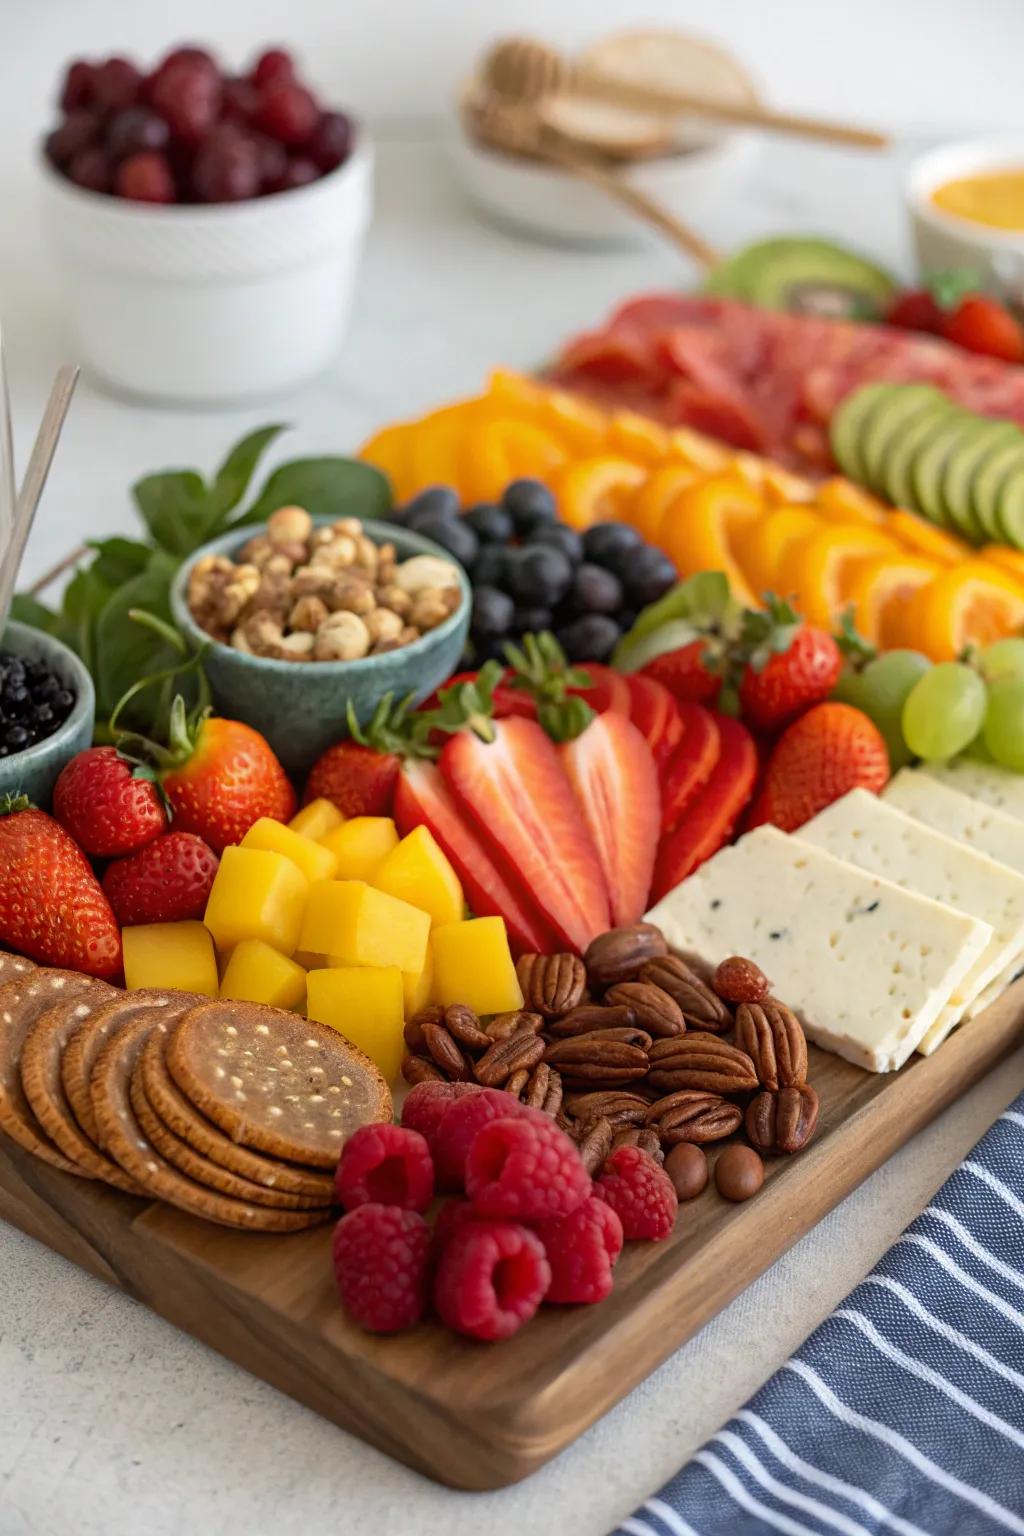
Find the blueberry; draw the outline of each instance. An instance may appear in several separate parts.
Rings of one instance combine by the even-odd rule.
[[[52,699],[51,706],[59,719],[63,719],[71,710],[75,702],[74,695],[66,689],[61,689]]]
[[[458,517],[461,508],[459,497],[452,487],[441,485],[430,487],[419,493],[400,509],[399,520],[415,530],[418,526],[418,517],[438,513],[452,517]]]
[[[590,614],[576,620],[558,632],[558,638],[568,659],[574,662],[589,660],[603,662],[609,658],[620,635],[619,626],[608,616],[600,614]]]
[[[530,536],[529,541],[531,545],[548,545],[560,549],[567,557],[573,566],[580,564],[584,558],[582,539],[576,531],[561,522],[541,524]]]
[[[583,535],[583,546],[585,558],[591,562],[617,570],[621,559],[626,553],[643,547],[643,541],[637,530],[630,525],[619,522],[606,522],[593,525]]]
[[[465,520],[474,530],[483,543],[488,544],[504,545],[510,541],[514,533],[514,527],[511,515],[505,508],[491,503],[479,503],[468,510],[464,515]]]
[[[555,604],[568,592],[572,579],[572,569],[566,556],[554,547],[529,544],[507,552],[507,572],[504,586],[519,603],[549,606]]]
[[[473,568],[479,549],[479,541],[475,532],[457,516],[436,512],[421,515],[415,525],[415,531],[436,543],[456,559],[469,571]]]
[[[480,549],[473,570],[474,584],[502,588],[506,566],[506,551],[502,546],[491,544],[483,544]]]
[[[479,585],[474,589],[473,607],[470,629],[475,641],[503,637],[512,630],[514,619],[514,605],[511,597],[496,588],[486,585]]]
[[[617,615],[623,604],[622,585],[617,576],[600,566],[584,562],[577,569],[574,576],[571,596],[578,614],[600,613]]]
[[[656,601],[678,581],[678,574],[674,565],[662,551],[651,546],[647,546],[627,554],[622,560],[619,572],[629,603],[640,609]]]
[[[536,634],[553,629],[553,616],[550,608],[542,606],[522,606],[515,609],[514,627],[517,634],[530,633]]]
[[[520,479],[512,482],[505,488],[501,501],[502,506],[511,514],[517,535],[525,539],[540,525],[554,520],[557,515],[556,502],[549,488],[536,479]]]
[[[10,752],[17,752],[25,749],[31,743],[31,734],[27,727],[21,724],[17,724],[7,727],[3,739],[5,745]]]
[[[22,717],[30,712],[32,705],[31,695],[23,683],[12,687],[8,686],[5,696],[5,707],[8,714],[14,717]]]

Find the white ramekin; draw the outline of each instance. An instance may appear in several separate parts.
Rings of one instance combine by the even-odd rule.
[[[372,211],[372,147],[362,131],[355,151],[345,164],[307,187],[245,202],[205,207],[144,205],[81,190],[43,164],[44,214],[63,270],[70,320],[83,363],[112,388],[150,400],[202,406],[241,402],[290,390],[324,369],[333,359],[347,325],[361,253]]]
[[[1024,303],[1024,231],[1006,231],[957,217],[935,206],[931,195],[945,182],[971,174],[1024,167],[1024,136],[1017,134],[981,138],[945,146],[917,158],[910,167],[904,188],[911,218],[917,257],[924,273],[960,266],[978,269],[995,291],[1014,303]]]

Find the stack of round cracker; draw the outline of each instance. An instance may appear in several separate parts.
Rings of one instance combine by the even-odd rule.
[[[35,967],[32,962],[0,953],[0,1130],[19,1146],[64,1172],[101,1181],[130,1194],[159,1200],[223,1225],[265,1232],[292,1232],[330,1220],[334,1170],[345,1139],[360,1124],[391,1119],[390,1091],[373,1063],[335,1031],[281,1010],[235,1002],[210,1000],[179,992],[125,992],[75,972]]]

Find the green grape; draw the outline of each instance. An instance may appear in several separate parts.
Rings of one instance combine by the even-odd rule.
[[[964,750],[962,756],[978,761],[992,763],[994,760],[985,740],[983,729],[968,745]]]
[[[908,650],[895,650],[877,656],[859,673],[846,673],[840,679],[833,696],[860,709],[873,720],[885,740],[893,772],[911,761],[913,756],[903,738],[902,716],[905,700],[916,684],[931,668],[931,662],[919,652]]]
[[[1024,678],[1024,638],[1005,638],[989,645],[980,652],[979,665],[983,676],[989,682],[1005,677]]]
[[[984,725],[984,742],[994,760],[1000,765],[1018,772],[1024,772],[1024,676],[1004,676],[989,685],[988,702]]]
[[[907,745],[914,754],[926,760],[946,759],[954,756],[968,746],[981,728],[985,718],[987,699],[985,685],[978,673],[962,663],[944,662],[935,666],[922,676],[907,696],[902,713],[903,734]]]

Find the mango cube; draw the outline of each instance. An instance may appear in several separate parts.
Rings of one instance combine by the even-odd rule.
[[[337,857],[325,847],[282,823],[269,818],[260,818],[248,830],[242,840],[241,847],[258,849],[282,854],[296,864],[309,881],[334,878],[337,870]]]
[[[432,1001],[432,993],[434,974],[433,953],[431,944],[428,939],[423,969],[417,973],[404,971],[402,975],[406,1018],[412,1018]]]
[[[208,902],[204,920],[221,952],[226,953],[245,938],[260,938],[283,954],[291,956],[297,946],[310,885],[307,878],[293,861],[282,853],[240,846],[230,846],[224,849]]]
[[[350,819],[323,838],[323,846],[336,855],[338,861],[335,876],[338,880],[371,880],[382,863],[398,844],[398,833],[391,818],[362,816]]]
[[[308,979],[308,1017],[332,1027],[371,1057],[389,1081],[398,1076],[405,1049],[403,1034],[404,1018],[402,975],[396,966],[370,968],[350,967],[324,969],[311,973]]]
[[[131,990],[149,988],[159,990],[176,989],[216,997],[218,993],[218,970],[212,935],[202,922],[186,921],[177,923],[139,925],[124,928],[122,932],[123,958],[126,989]]]
[[[328,799],[322,797],[314,800],[299,810],[288,824],[292,830],[314,841],[320,841],[329,833],[341,825],[345,818],[339,809]]]
[[[461,884],[448,859],[427,827],[422,824],[405,836],[385,859],[370,880],[376,888],[411,904],[428,913],[433,925],[459,922],[464,917],[464,900]]]
[[[431,920],[427,914],[360,881],[324,881],[315,883],[311,888],[298,946],[303,952],[330,955],[330,966],[395,966],[401,971],[419,973],[423,968]]]
[[[222,998],[258,1003],[285,1009],[300,1009],[306,999],[306,973],[295,961],[284,956],[260,939],[244,939],[236,946],[230,957],[221,982],[220,994]]]
[[[496,915],[436,927],[431,935],[434,964],[433,1000],[447,1007],[456,1003],[466,1004],[482,1016],[518,1009],[522,1006],[523,997],[510,952],[504,920]]]

